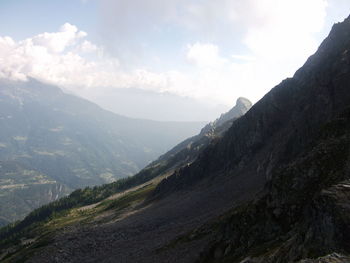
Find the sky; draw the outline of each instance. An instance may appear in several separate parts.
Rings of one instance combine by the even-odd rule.
[[[134,117],[164,120],[210,120],[221,111],[231,108],[238,97],[245,97],[255,102],[284,79],[291,76],[317,48],[329,32],[333,24],[344,20],[350,13],[350,0],[344,0],[147,0],[0,0],[0,77],[23,81],[30,77],[62,87],[66,91],[91,100],[112,111]],[[169,102],[168,109],[163,110],[167,104],[163,101]],[[145,94],[146,103],[140,94]]]

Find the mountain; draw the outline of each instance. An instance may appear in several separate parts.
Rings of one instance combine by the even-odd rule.
[[[171,173],[177,169],[185,167],[197,158],[200,153],[214,140],[220,138],[224,133],[231,126],[233,121],[245,114],[249,110],[252,105],[250,101],[244,98],[238,98],[236,104],[229,112],[222,114],[219,118],[205,126],[198,135],[185,140],[150,164],[134,176],[125,179],[119,180],[114,183],[92,188],[87,188],[83,190],[76,190],[69,196],[47,205],[30,213],[23,221],[16,225],[13,230],[10,226],[10,231],[16,230],[18,232],[26,231],[26,228],[31,226],[32,222],[47,220],[45,219],[50,218],[55,214],[59,214],[71,208],[81,206],[94,207],[110,195],[122,192],[134,187],[137,191],[150,181],[159,181],[166,175]]]
[[[350,142],[350,17],[343,22],[334,25],[328,37],[324,40],[316,53],[290,78],[283,81],[269,92],[245,114],[234,121],[229,129],[220,136],[213,138],[192,162],[144,182],[136,176],[124,181],[91,190],[87,189],[76,192],[68,198],[37,210],[24,220],[0,231],[3,262],[15,262],[19,260],[27,262],[234,262],[240,263],[283,262],[313,263],[350,262],[350,162],[349,158]],[[58,215],[52,212],[59,207],[63,208]]]
[[[226,113],[222,114],[219,118],[203,127],[198,135],[189,138],[180,143],[163,155],[158,158],[159,159],[149,165],[139,173],[136,177],[140,176],[144,173],[150,173],[155,176],[159,176],[166,171],[172,171],[181,167],[186,166],[193,162],[212,141],[221,137],[230,127],[235,120],[242,116],[251,108],[252,104],[248,99],[242,97],[237,99],[235,106],[231,110]]]
[[[203,123],[177,122],[160,122],[127,118],[104,110],[89,101],[64,93],[59,88],[42,83],[34,79],[30,79],[26,82],[17,82],[6,80],[0,80],[0,214],[1,222],[11,221],[22,218],[32,210],[44,204],[59,198],[78,188],[112,182],[119,178],[129,176],[137,172],[171,147],[187,137],[194,134],[202,127]]]

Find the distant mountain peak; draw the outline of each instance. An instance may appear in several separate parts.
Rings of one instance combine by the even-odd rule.
[[[225,113],[221,114],[221,116],[213,122],[212,121],[211,126],[215,126],[215,127],[219,126],[228,121],[231,120],[238,118],[245,114],[252,106],[252,104],[248,99],[243,97],[239,97],[236,101],[236,103],[234,107],[232,109]]]
[[[201,130],[200,134],[205,135],[203,134],[208,134],[210,133],[218,127],[229,121],[233,121],[233,120],[238,118],[245,114],[252,106],[252,104],[248,99],[243,97],[239,97],[236,101],[236,102],[235,106],[228,111],[228,112],[221,114],[221,116],[214,121],[208,124]]]
[[[236,100],[236,104],[234,108],[237,107],[241,108],[250,109],[252,106],[252,102],[246,98],[242,97],[240,97]]]

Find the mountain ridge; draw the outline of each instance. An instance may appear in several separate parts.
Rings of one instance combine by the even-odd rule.
[[[237,101],[235,106],[227,113],[222,115],[221,117],[204,127],[199,134],[184,141],[156,160],[132,177],[120,180],[114,183],[108,185],[81,190],[77,190],[67,197],[59,200],[36,210],[31,213],[22,221],[9,227],[5,232],[0,233],[0,239],[17,232],[22,232],[37,220],[42,221],[56,214],[60,214],[65,210],[83,206],[77,210],[82,211],[94,209],[110,199],[109,195],[116,196],[123,195],[123,190],[130,191],[133,187],[137,192],[140,188],[139,185],[147,188],[153,182],[159,181],[165,176],[175,170],[187,165],[195,159],[200,153],[213,139],[221,137],[225,130],[227,130],[233,121],[248,111],[252,104],[246,99],[240,98]],[[217,122],[225,115],[227,120],[227,114],[234,119],[223,122]],[[245,103],[240,103],[243,99]]]
[[[78,188],[111,182],[119,178],[129,176],[135,173],[178,142],[199,130],[203,123],[160,122],[137,119],[132,119],[106,111],[95,104],[75,96],[67,94],[57,87],[29,78],[27,82],[4,80],[0,80],[0,123],[2,127],[0,134],[0,160],[7,169],[0,169],[0,192],[1,196],[0,217],[6,222],[19,219],[32,210],[50,201],[54,201]],[[30,194],[30,189],[39,201],[35,201]],[[42,193],[37,196],[36,191]]]

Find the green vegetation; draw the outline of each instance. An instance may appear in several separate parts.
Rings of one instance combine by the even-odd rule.
[[[5,223],[13,222],[19,218],[22,218],[36,208],[67,194],[72,191],[64,186],[58,183],[54,180],[46,175],[34,169],[32,169],[27,166],[15,161],[0,161],[0,218],[2,218]],[[0,221],[0,226],[2,225]]]
[[[99,206],[104,208],[104,210],[117,209],[123,209],[128,207],[138,201],[146,198],[153,189],[154,191],[155,185],[153,184],[149,184],[135,191],[133,191],[115,200],[107,200],[101,203]]]
[[[94,187],[88,187],[84,189],[80,189],[76,190],[66,197],[64,197],[56,201],[43,206],[33,211],[21,221],[9,225],[0,229],[0,246],[4,245],[8,242],[12,243],[19,239],[22,236],[44,222],[61,216],[67,213],[68,210],[74,208],[94,204],[99,202],[114,194],[119,193],[153,179],[155,174],[150,172],[153,169],[146,169],[145,171],[132,177],[121,179],[113,183]],[[139,189],[139,191],[133,192],[120,199],[114,200],[109,200],[105,201],[101,204],[107,209],[112,209],[118,206],[123,206],[133,200],[139,199],[141,193],[141,197],[145,197],[154,186],[150,186]]]
[[[34,211],[22,221],[5,227],[0,230],[0,248],[5,249],[10,249],[6,256],[2,260],[5,262],[23,262],[23,260],[29,258],[36,251],[51,243],[53,236],[64,228],[78,224],[89,224],[102,223],[104,219],[103,212],[113,211],[111,217],[107,217],[107,220],[112,220],[141,206],[144,201],[157,185],[157,182],[151,182],[141,187],[137,187],[129,190],[128,185],[130,184],[130,179],[122,179],[118,184],[114,182],[115,192],[121,192],[117,197],[110,196],[112,189],[110,185],[79,190],[74,191],[71,195],[54,202]],[[81,207],[90,204],[96,204],[92,207]],[[123,188],[128,188],[124,193]],[[0,251],[0,256],[4,251]],[[108,199],[103,198],[108,196]]]

